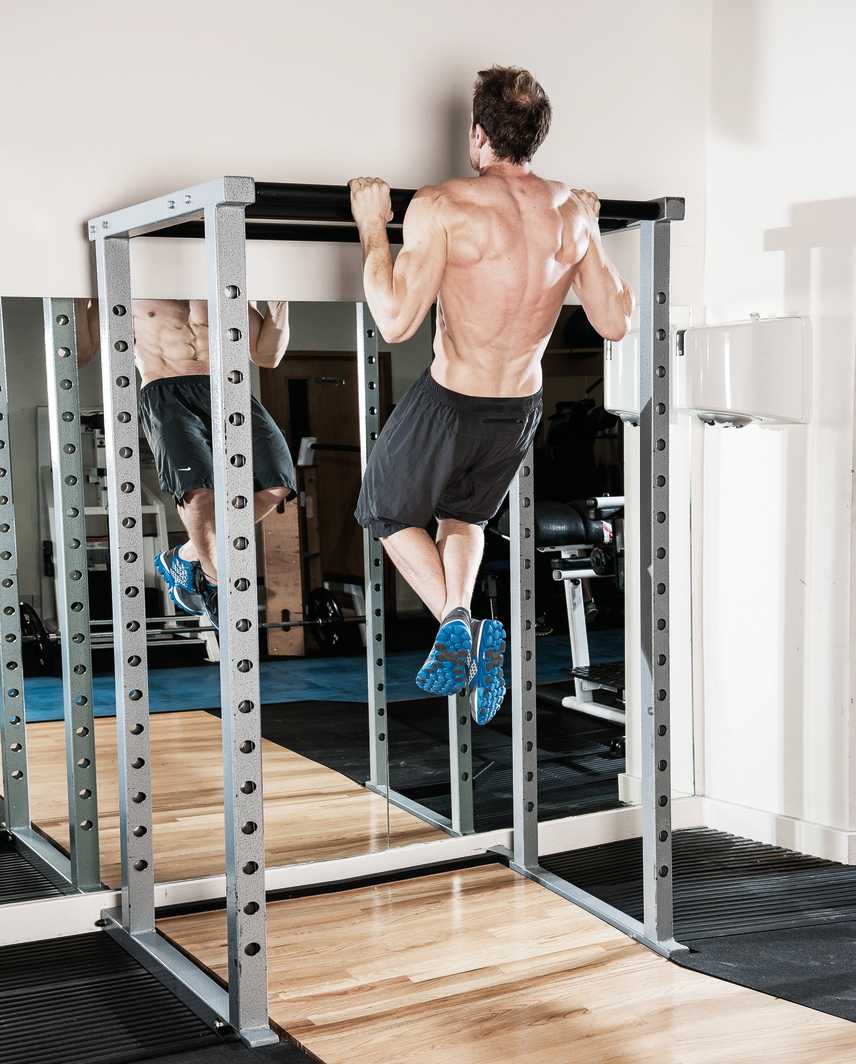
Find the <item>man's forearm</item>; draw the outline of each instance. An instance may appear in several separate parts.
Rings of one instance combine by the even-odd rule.
[[[635,303],[633,291],[625,282],[607,254],[599,234],[592,238],[590,248],[582,267],[579,286],[593,327],[605,338],[615,340],[621,339],[627,333]]]
[[[268,302],[268,313],[264,316],[254,348],[251,354],[251,360],[261,368],[275,368],[283,358],[287,350],[290,337],[290,331],[287,302],[277,304]]]
[[[382,224],[360,231],[360,236],[364,259],[364,290],[373,316],[384,338],[390,340],[395,331],[400,308],[395,294],[392,256],[386,229]]]
[[[78,366],[82,368],[94,359],[100,348],[97,312],[97,304],[86,299],[75,299],[75,325],[77,356]]]

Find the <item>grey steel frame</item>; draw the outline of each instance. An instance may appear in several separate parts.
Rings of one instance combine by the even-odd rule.
[[[384,552],[379,540],[367,528],[364,532],[364,548],[366,603],[366,635],[370,744],[370,777],[366,784],[367,788],[386,797],[390,803],[457,837],[474,832],[474,814],[472,768],[471,720],[467,696],[451,695],[448,700],[451,804],[451,817],[446,817],[390,787],[388,752],[389,748],[386,688]],[[356,318],[362,473],[381,430],[379,400],[380,388],[378,330],[366,303],[356,303]]]
[[[58,583],[58,609],[62,666],[72,884],[79,890],[95,890],[101,887],[92,677],[88,569],[84,477],[81,447],[79,390],[74,303],[72,299],[43,299],[55,534],[54,559],[61,577]]]
[[[228,1023],[251,1047],[279,1041],[268,1022],[265,875],[253,473],[251,437],[248,309],[246,289],[245,212],[256,196],[250,178],[227,177],[104,216],[89,222],[89,236],[96,246],[107,457],[119,748],[122,873],[122,910],[104,913],[109,933],[215,1027]],[[215,509],[218,532],[219,612],[229,977],[228,992],[155,931],[148,699],[139,446],[129,239],[185,220],[204,218],[208,262]]]
[[[537,730],[535,689],[534,500],[531,451],[522,464],[510,494],[512,585],[512,702],[514,761],[514,850],[511,867],[603,919],[667,957],[687,949],[674,940],[673,921],[669,669],[669,523],[670,221],[683,218],[683,205],[676,211],[668,200],[663,220],[640,222],[641,263],[640,306],[640,372],[641,490],[640,495],[641,642],[643,873],[644,917],[641,922],[541,867],[538,858],[537,783]]]
[[[3,305],[0,300],[0,682],[2,686],[2,704],[0,708],[0,740],[3,752],[3,797],[0,801],[0,820],[20,851],[61,889],[76,885],[72,862],[67,855],[32,826],[30,815],[25,696],[20,619],[16,528],[12,478],[11,447],[4,319]]]

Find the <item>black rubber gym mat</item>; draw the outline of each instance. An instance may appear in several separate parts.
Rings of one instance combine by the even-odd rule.
[[[675,961],[681,966],[845,1019],[856,1022],[856,922],[839,921],[767,932],[685,941],[692,952],[675,956]]]
[[[314,1064],[324,1064],[319,1058],[293,1043],[283,1041],[277,1045],[250,1049],[236,1041],[230,1041],[211,1047],[162,1057],[152,1058],[150,1064]]]
[[[0,948],[0,1064],[123,1064],[187,1050],[214,1047],[223,1040],[103,932],[93,933]]]
[[[29,862],[16,848],[14,842],[3,832],[0,836],[0,904],[33,900],[54,896],[59,896],[64,892],[50,880],[44,873]]]
[[[856,921],[856,867],[839,864],[710,829],[676,830],[673,843],[675,937],[685,944],[718,937]],[[642,843],[638,838],[541,857],[543,867],[641,920],[642,916]]]

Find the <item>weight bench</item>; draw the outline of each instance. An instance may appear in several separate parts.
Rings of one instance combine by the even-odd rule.
[[[544,501],[535,503],[535,547],[538,552],[558,554],[553,564],[553,579],[564,583],[571,648],[573,693],[561,699],[563,707],[621,725],[625,722],[624,695],[624,661],[593,665],[590,659],[583,588],[583,579],[616,579],[621,589],[624,583],[624,496],[606,496],[571,502]],[[499,516],[495,530],[507,540],[509,535],[508,510]]]

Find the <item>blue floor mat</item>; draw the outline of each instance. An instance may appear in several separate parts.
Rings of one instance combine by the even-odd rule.
[[[365,702],[367,697],[365,656],[266,661],[261,664],[261,685],[263,701],[267,703],[316,700]],[[150,709],[152,713],[220,707],[219,669],[212,665],[150,669],[149,678]],[[413,679],[424,660],[424,651],[395,652],[387,656],[387,686],[391,702],[430,697],[417,688]],[[32,722],[62,720],[62,688],[60,679],[51,677],[27,678],[25,689],[27,721]],[[556,635],[537,639],[537,674],[539,683],[556,682],[567,678],[570,665],[568,637]],[[623,630],[590,632],[590,649],[593,663],[622,660],[624,655]],[[108,674],[94,677],[93,691],[96,716],[112,716],[115,712],[114,676]]]

